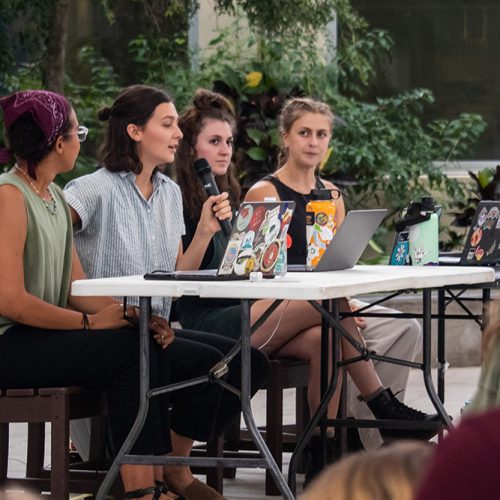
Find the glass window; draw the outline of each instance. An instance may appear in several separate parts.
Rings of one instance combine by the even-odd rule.
[[[500,0],[376,0],[351,0],[354,6],[362,16],[366,18],[372,27],[384,29],[390,33],[395,43],[391,59],[384,64],[373,90],[374,94],[381,95],[423,86],[433,91],[436,101],[429,113],[428,119],[443,118],[454,118],[463,112],[479,113],[488,122],[488,127],[471,159],[494,160],[500,157]]]

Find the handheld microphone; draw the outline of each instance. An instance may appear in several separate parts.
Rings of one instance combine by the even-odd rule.
[[[209,164],[205,158],[201,158],[194,161],[194,168],[197,174],[200,178],[202,182],[204,188],[208,196],[218,196],[220,193],[215,181],[211,168]],[[232,229],[231,223],[228,219],[220,220],[219,221],[221,228],[225,235],[230,236]]]

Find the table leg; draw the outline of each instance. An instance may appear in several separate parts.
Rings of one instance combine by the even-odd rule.
[[[445,300],[445,289],[441,287],[438,291],[438,326],[437,349],[437,361],[438,365],[437,374],[437,392],[440,399],[444,404],[445,392],[445,372],[447,368],[447,364],[445,356],[445,315],[446,311]]]
[[[483,288],[482,293],[482,328],[481,330],[483,334],[485,330],[488,325],[489,318],[488,315],[489,311],[488,308],[490,304],[491,300],[491,289],[489,288]]]
[[[290,489],[286,481],[269,450],[255,422],[252,411],[250,402],[251,398],[251,359],[250,336],[250,307],[251,301],[247,300],[242,300],[241,331],[241,356],[242,360],[241,367],[241,396],[242,412],[245,422],[254,442],[261,454],[264,458],[268,468],[284,499],[291,500],[295,498]]]
[[[451,420],[437,394],[432,381],[431,370],[431,340],[432,294],[432,289],[424,289],[423,292],[423,361],[423,371],[424,383],[428,394],[433,404],[442,420],[448,427],[452,427]]]
[[[328,387],[320,402],[319,406],[315,413],[311,418],[303,434],[300,438],[291,457],[288,474],[288,483],[292,492],[295,494],[296,490],[296,474],[299,457],[309,440],[320,419],[326,414],[328,404],[337,387],[339,375],[339,369],[338,365],[340,349],[340,340],[341,334],[336,327],[335,322],[338,322],[338,299],[332,299],[333,309],[336,318],[330,315],[330,319],[327,319],[328,311],[322,317],[322,326],[325,321],[333,333],[332,338],[332,359],[336,361],[332,365],[332,370]],[[314,301],[309,301],[320,313],[325,311],[322,307]]]
[[[106,475],[96,495],[96,500],[103,500],[105,499],[119,472],[121,459],[129,452],[136,440],[142,428],[147,415],[149,404],[149,399],[147,395],[149,388],[149,323],[151,300],[149,297],[140,297],[140,316],[139,321],[140,335],[140,403],[137,417],[126,439],[115,458]]]

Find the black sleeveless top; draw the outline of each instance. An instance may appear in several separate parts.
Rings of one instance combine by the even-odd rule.
[[[307,253],[306,228],[306,206],[310,199],[311,194],[303,194],[291,189],[283,183],[277,177],[269,175],[260,180],[270,182],[276,189],[280,200],[285,201],[295,201],[296,206],[288,232],[291,240],[291,244],[287,251],[287,264],[298,264],[305,265]],[[325,188],[324,183],[316,176],[316,189]]]

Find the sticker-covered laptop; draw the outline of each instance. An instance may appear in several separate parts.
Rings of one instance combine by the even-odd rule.
[[[462,253],[458,256],[439,256],[439,263],[446,265],[466,265],[470,266],[479,265],[498,265],[500,262],[500,201],[480,201],[472,220],[471,226],[466,239]]]
[[[282,271],[281,266],[285,265],[286,260],[283,255],[286,250],[286,237],[295,206],[293,201],[281,202],[242,202],[232,227],[231,234],[218,269],[167,272],[159,270],[143,275],[145,279],[166,280],[226,280],[249,279],[250,273],[255,272],[261,272],[263,277],[271,278]]]
[[[350,269],[355,266],[372,237],[382,221],[387,212],[387,209],[372,209],[370,210],[357,210],[349,211],[342,223],[331,240],[317,265],[314,269],[309,269],[304,265],[288,265],[288,271],[314,271],[318,272]]]

